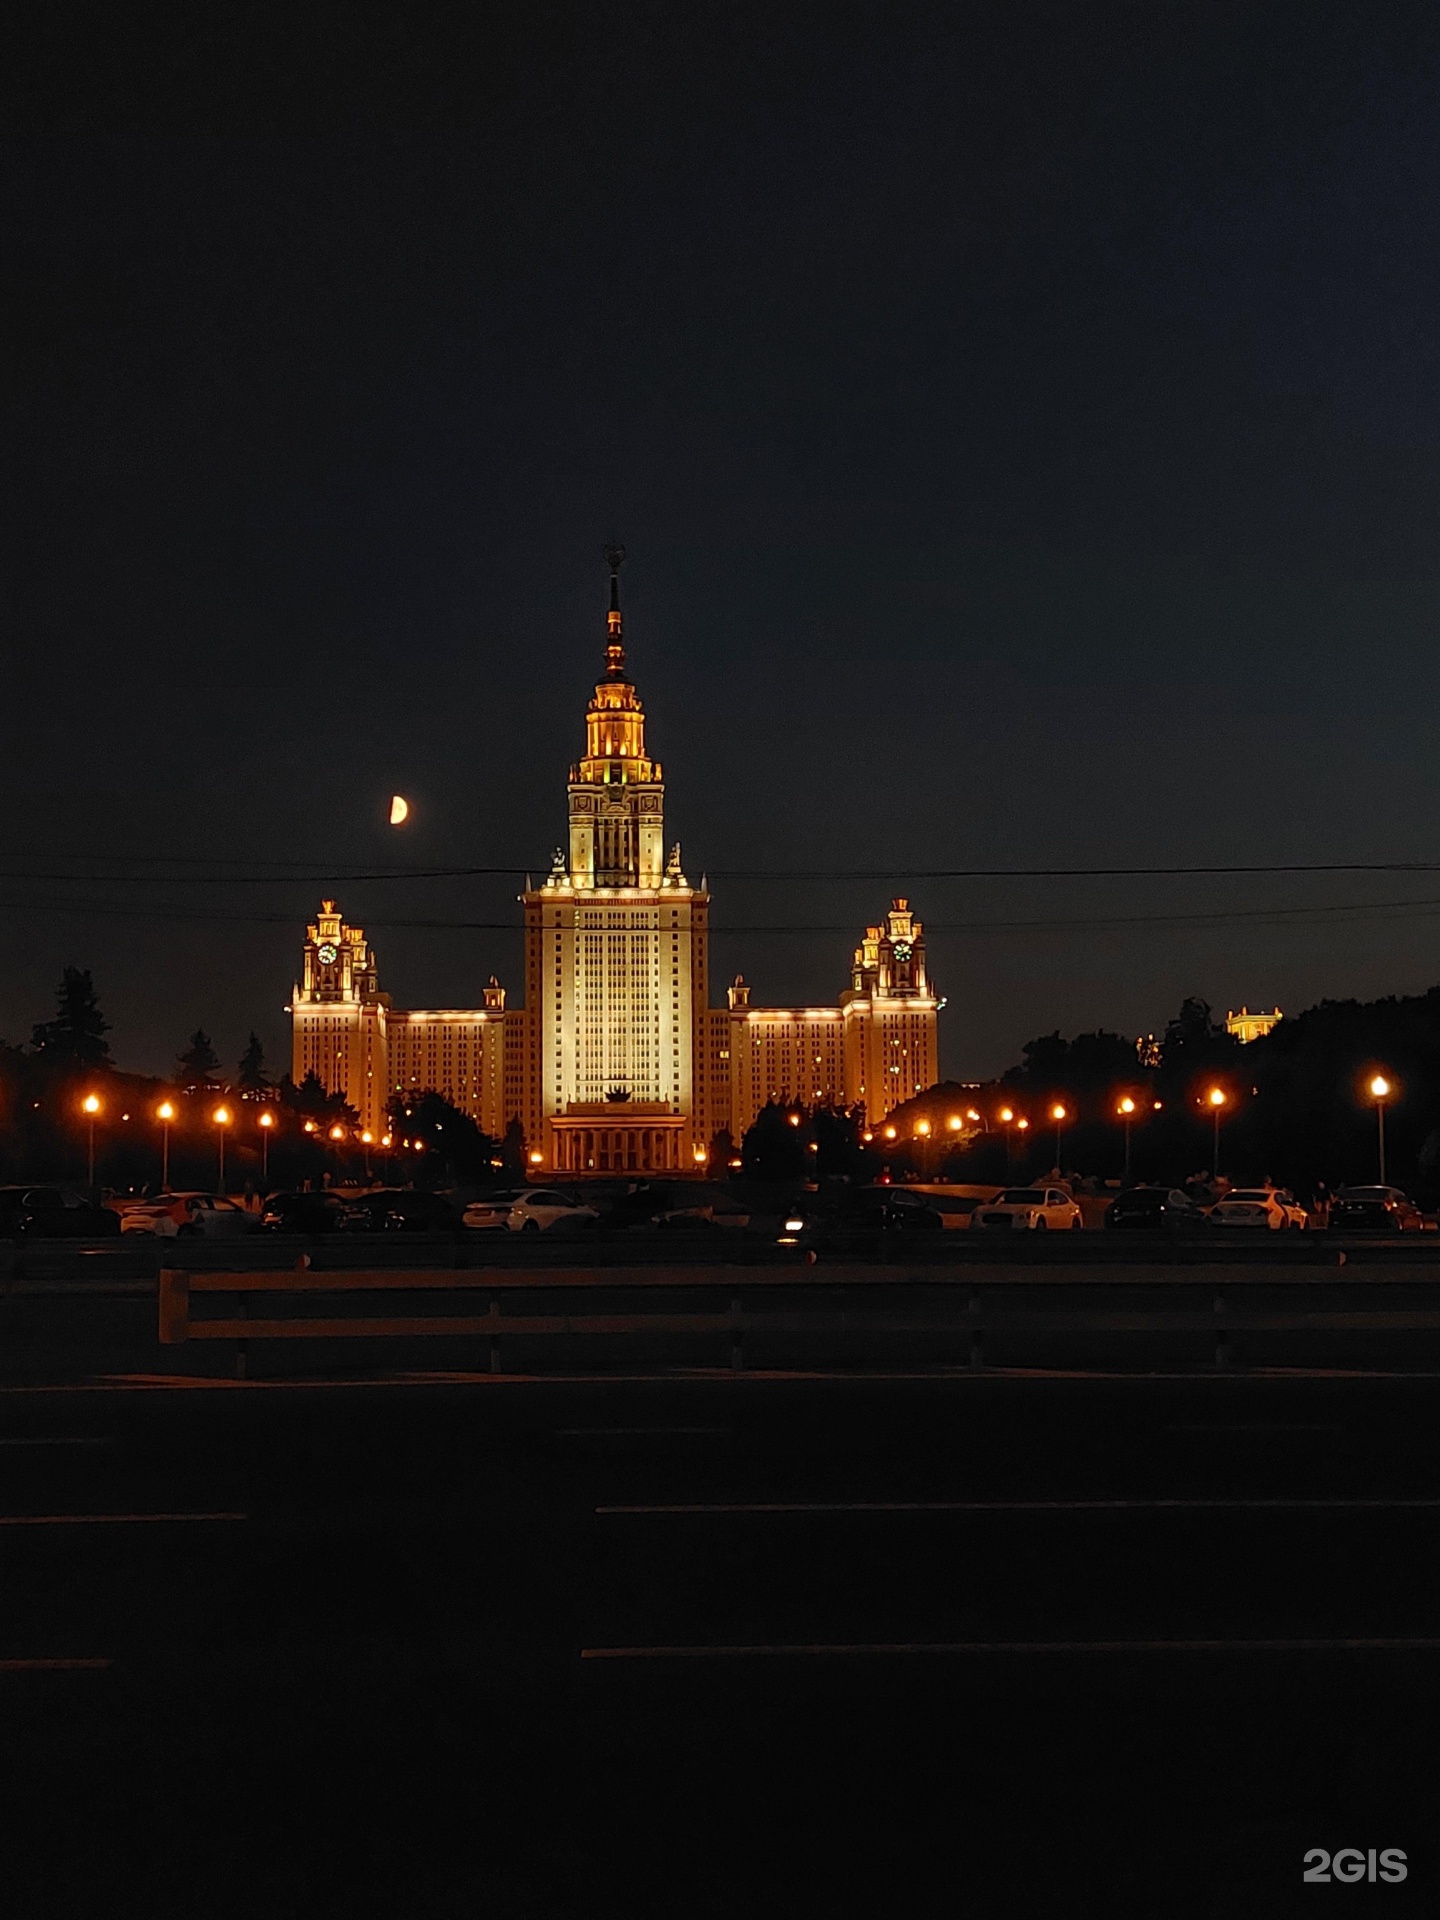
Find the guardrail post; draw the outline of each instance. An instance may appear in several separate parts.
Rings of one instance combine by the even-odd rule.
[[[970,1318],[970,1337],[969,1364],[972,1371],[984,1371],[983,1341],[983,1329],[980,1323],[981,1303],[979,1294],[971,1294],[967,1308]]]
[[[1229,1337],[1228,1329],[1222,1325],[1217,1328],[1217,1335],[1215,1353],[1215,1366],[1217,1370],[1227,1369],[1230,1360]],[[1224,1313],[1224,1302],[1222,1294],[1218,1292],[1214,1295],[1213,1312],[1218,1316]]]
[[[489,1336],[489,1371],[496,1376],[502,1372],[500,1338],[498,1330],[491,1332]],[[498,1324],[501,1313],[501,1295],[497,1292],[492,1292],[489,1301],[489,1318]]]
[[[158,1303],[158,1338],[160,1344],[179,1344],[188,1340],[189,1328],[189,1275],[187,1271],[170,1269],[162,1267],[159,1274]]]
[[[733,1372],[742,1372],[744,1367],[742,1333],[740,1322],[741,1310],[741,1299],[737,1296],[733,1296],[730,1305],[731,1331],[731,1343],[730,1366]]]

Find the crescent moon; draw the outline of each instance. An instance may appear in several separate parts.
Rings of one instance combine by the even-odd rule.
[[[389,817],[389,823],[393,826],[397,826],[405,822],[408,817],[410,809],[407,801],[401,796],[397,794],[391,798]]]

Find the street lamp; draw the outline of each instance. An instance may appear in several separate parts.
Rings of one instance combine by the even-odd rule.
[[[1050,1117],[1055,1125],[1055,1166],[1058,1173],[1061,1168],[1061,1142],[1064,1123],[1069,1114],[1063,1103],[1055,1102],[1050,1111]]]
[[[367,1129],[362,1131],[360,1137],[364,1150],[365,1177],[368,1183],[371,1176],[371,1166],[369,1149],[374,1139],[374,1134]]]
[[[1005,1129],[1007,1182],[1013,1169],[1013,1135],[1011,1129],[1016,1116],[1012,1108],[1006,1106],[999,1110],[997,1117]]]
[[[1206,1098],[1212,1110],[1213,1122],[1212,1178],[1218,1178],[1220,1124],[1222,1111],[1227,1102],[1227,1094],[1218,1086],[1210,1089]]]
[[[93,1191],[94,1185],[95,1151],[95,1126],[96,1116],[101,1112],[101,1102],[95,1094],[91,1093],[81,1102],[82,1110],[87,1117],[88,1125],[88,1153],[87,1184]]]
[[[228,1107],[221,1105],[213,1111],[212,1120],[217,1130],[218,1156],[218,1182],[221,1195],[225,1194],[225,1130],[231,1122],[232,1116]]]
[[[1385,1100],[1394,1092],[1393,1085],[1384,1074],[1376,1073],[1368,1084],[1368,1090],[1375,1103],[1377,1120],[1379,1183],[1383,1187],[1386,1183],[1386,1165],[1384,1119]]]
[[[1131,1171],[1131,1124],[1137,1105],[1131,1096],[1126,1095],[1119,1101],[1117,1110],[1121,1117],[1124,1129],[1124,1180],[1128,1183]]]
[[[161,1192],[168,1191],[168,1172],[170,1127],[175,1115],[175,1108],[172,1102],[166,1100],[161,1102],[155,1112],[162,1125],[162,1181]]]
[[[263,1110],[258,1118],[258,1124],[261,1130],[262,1148],[262,1184],[268,1185],[268,1147],[270,1132],[275,1123],[274,1116],[269,1110]]]

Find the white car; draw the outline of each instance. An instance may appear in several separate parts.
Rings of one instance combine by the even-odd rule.
[[[511,1231],[536,1231],[562,1226],[580,1226],[592,1223],[600,1217],[596,1208],[581,1204],[553,1190],[539,1189],[526,1189],[515,1198],[509,1210],[507,1224]]]
[[[185,1192],[163,1194],[150,1201],[127,1203],[121,1214],[121,1234],[145,1233],[156,1237],[234,1237],[258,1230],[261,1215],[247,1211],[238,1200],[204,1193]]]
[[[995,1200],[976,1208],[972,1217],[974,1226],[981,1229],[1080,1230],[1083,1224],[1081,1209],[1070,1194],[1059,1188],[1009,1188],[1002,1190]]]
[[[1271,1231],[1304,1230],[1308,1227],[1308,1215],[1287,1190],[1263,1187],[1233,1190],[1211,1208],[1209,1218],[1217,1226],[1235,1228],[1266,1229]]]
[[[462,1218],[464,1227],[475,1229],[493,1229],[507,1227],[511,1209],[515,1202],[522,1197],[522,1189],[509,1189],[488,1194],[474,1200],[465,1207]]]

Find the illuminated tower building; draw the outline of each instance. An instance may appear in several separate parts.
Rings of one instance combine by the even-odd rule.
[[[292,1076],[297,1083],[313,1072],[327,1089],[340,1091],[359,1112],[362,1126],[373,1130],[383,1119],[388,1092],[387,997],[379,992],[375,958],[361,928],[347,925],[333,900],[323,900],[315,922],[308,925],[301,980],[292,989]]]
[[[902,898],[856,948],[850,986],[835,1005],[797,1008],[751,1007],[749,986],[737,978],[722,1008],[708,1006],[708,888],[689,885],[677,845],[665,853],[663,768],[647,752],[645,714],[627,667],[618,579],[624,549],[612,546],[605,665],[585,715],[585,751],[568,776],[568,850],[556,850],[550,874],[522,894],[525,930],[525,1004],[514,1008],[493,975],[478,1007],[402,1012],[378,991],[374,956],[329,900],[308,930],[302,979],[292,998],[294,1078],[312,1071],[359,1110],[362,1125],[379,1131],[390,1094],[435,1091],[469,1114],[492,1139],[519,1121],[531,1167],[559,1174],[672,1174],[705,1168],[712,1138],[724,1128],[738,1138],[768,1101],[861,1106],[872,1123],[935,1081],[938,1004],[927,977],[923,927]]]
[[[928,983],[923,925],[911,912],[907,898],[895,898],[883,924],[869,927],[854,954],[850,987],[839,996],[844,1029],[845,1083],[850,1100],[865,1106],[867,1118],[875,1124],[897,1105],[934,1084],[937,1077],[937,1001]]]
[[[696,1099],[707,1006],[708,893],[688,884],[676,845],[665,857],[662,768],[646,751],[644,712],[626,665],[618,577],[623,548],[607,549],[612,584],[604,671],[587,710],[585,754],[569,773],[569,857],[558,850],[546,881],[522,895],[526,932],[526,1003],[535,1031],[538,1077],[534,1105],[547,1165],[561,1172],[690,1171],[705,1158],[708,1101]]]

